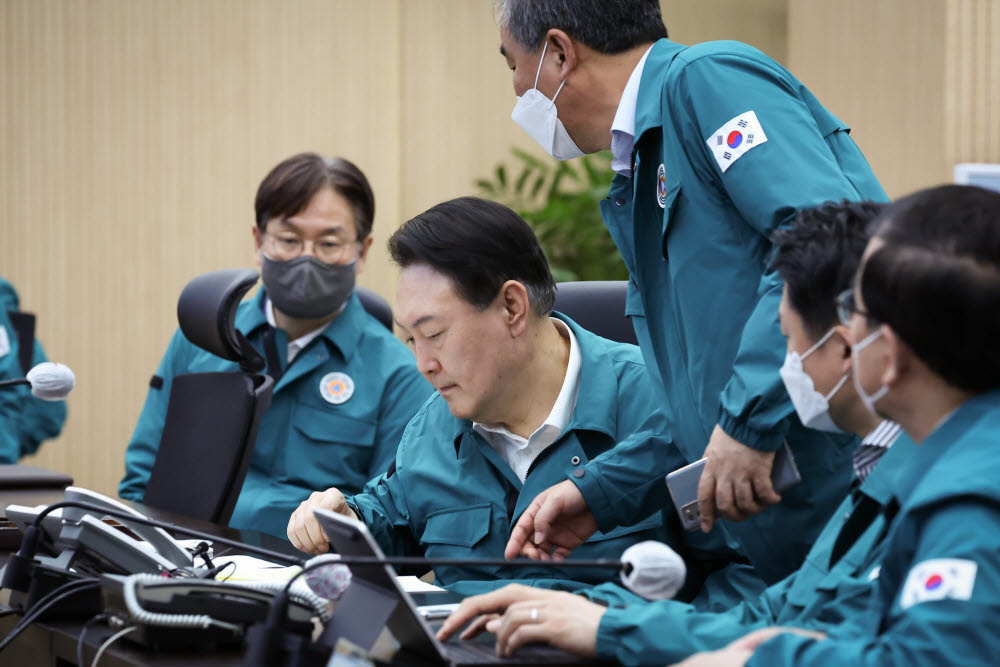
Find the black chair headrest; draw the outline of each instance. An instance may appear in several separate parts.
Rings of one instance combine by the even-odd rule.
[[[258,280],[259,274],[253,269],[224,269],[200,275],[189,282],[182,292],[178,301],[177,314],[181,331],[190,342],[210,353],[225,359],[238,362],[242,370],[249,372],[261,372],[265,366],[264,359],[235,328],[235,317],[237,308],[243,296]]]
[[[357,286],[355,291],[366,311],[380,322],[391,332],[393,331],[393,316],[391,308],[386,300],[376,293],[363,287]]]
[[[630,319],[625,313],[628,281],[572,281],[557,283],[554,309],[568,316],[585,329],[602,337],[619,342],[637,344],[635,332]]]

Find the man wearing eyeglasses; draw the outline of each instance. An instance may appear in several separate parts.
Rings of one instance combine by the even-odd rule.
[[[393,459],[405,425],[433,390],[417,370],[413,356],[387,328],[367,313],[354,292],[356,275],[362,270],[373,239],[374,197],[363,172],[344,159],[327,160],[307,152],[290,158],[273,168],[260,185],[255,199],[256,223],[252,230],[264,288],[238,308],[235,325],[267,361],[267,373],[276,379],[272,402],[262,417],[250,467],[230,523],[235,528],[251,528],[284,537],[288,515],[315,489],[335,486],[357,492],[372,478],[386,471]],[[121,498],[142,501],[160,440],[173,376],[186,373],[236,370],[236,364],[214,356],[190,344],[178,330],[152,380],[146,402],[126,454],[126,473],[118,489]]]

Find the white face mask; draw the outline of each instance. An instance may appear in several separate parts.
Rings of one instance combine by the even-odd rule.
[[[877,417],[882,417],[877,412],[875,406],[876,402],[886,395],[889,390],[888,386],[883,385],[871,395],[867,394],[862,387],[857,373],[855,373],[853,380],[857,394],[861,399],[867,410],[873,415]],[[852,364],[854,368],[858,368],[857,353],[879,338],[882,334],[882,329],[879,328],[852,347]]]
[[[788,352],[784,364],[779,371],[800,421],[808,428],[821,431],[838,433],[843,431],[834,424],[829,414],[829,401],[844,384],[850,371],[844,375],[830,393],[825,396],[817,391],[811,378],[803,369],[802,361],[828,340],[835,330],[831,328],[823,337],[801,356],[795,352]]]
[[[565,79],[560,85],[551,101],[537,89],[537,83],[547,46],[546,40],[536,73],[534,87],[518,98],[511,115],[512,120],[516,123],[551,156],[558,160],[566,160],[582,156],[584,152],[579,149],[573,141],[557,115],[555,100],[565,83]]]

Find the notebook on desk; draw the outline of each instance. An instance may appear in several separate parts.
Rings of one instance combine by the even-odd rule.
[[[431,624],[421,616],[414,601],[398,582],[392,567],[388,565],[352,565],[352,584],[340,599],[325,632],[325,640],[331,645],[341,636],[360,646],[371,646],[377,633],[385,625],[401,645],[401,654],[396,658],[406,663],[446,664],[456,667],[490,664],[534,665],[601,664],[596,661],[573,655],[547,645],[533,645],[522,647],[510,658],[500,658],[495,654],[493,636],[485,632],[476,640],[466,641],[454,640],[444,643],[437,640],[435,633],[441,622]],[[333,551],[343,556],[386,558],[364,523],[318,508],[315,514],[330,541]]]

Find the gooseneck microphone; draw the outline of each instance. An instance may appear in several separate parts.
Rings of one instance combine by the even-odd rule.
[[[14,386],[27,385],[31,387],[31,391],[34,396],[43,400],[50,401],[64,400],[75,386],[75,376],[71,369],[63,364],[52,362],[43,362],[31,368],[23,379],[0,381],[0,388]]]
[[[683,586],[686,576],[686,566],[682,558],[668,545],[655,541],[645,541],[628,547],[619,559],[567,560],[556,561],[512,560],[501,558],[450,558],[351,556],[336,554],[326,554],[314,557],[306,563],[310,570],[325,565],[361,565],[426,566],[430,569],[435,566],[521,566],[563,569],[570,568],[605,569],[619,571],[622,584],[635,594],[652,601],[672,598]],[[323,586],[323,581],[309,581],[309,586],[315,590],[316,585]]]

